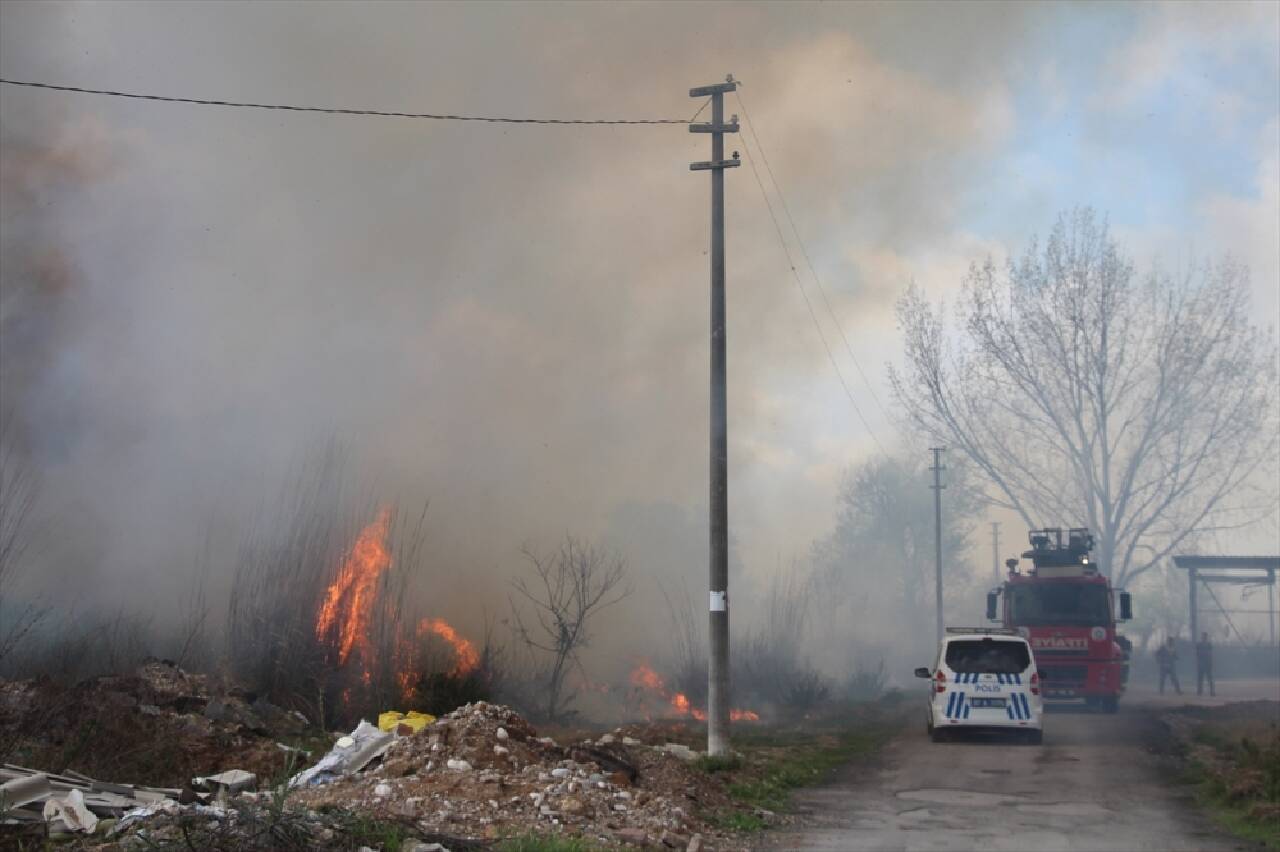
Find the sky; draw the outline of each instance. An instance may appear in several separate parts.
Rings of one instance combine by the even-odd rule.
[[[473,587],[458,578],[501,576],[527,541],[550,542],[566,532],[627,543],[637,581],[686,576],[703,583],[707,467],[708,177],[686,165],[709,157],[708,139],[677,126],[576,127],[411,121],[160,104],[0,86],[5,347],[3,403],[42,475],[43,577],[127,599],[180,589],[192,547],[211,526],[234,531],[318,445],[335,438],[350,446],[364,487],[378,499],[428,500],[442,606],[462,606]],[[725,111],[750,115],[769,169],[749,133],[726,143],[775,175],[804,247],[784,229],[803,284],[796,283],[750,167],[726,174],[731,521],[738,582],[758,585],[831,528],[841,473],[880,450],[924,453],[902,430],[885,374],[902,357],[893,304],[913,281],[935,299],[954,298],[969,263],[1016,252],[1077,204],[1099,209],[1141,269],[1231,254],[1250,265],[1257,321],[1275,327],[1280,308],[1280,6],[1274,3],[1077,4],[605,3],[10,3],[0,4],[0,77],[183,97],[513,117],[689,118],[700,106],[686,91],[733,75],[743,86]]]

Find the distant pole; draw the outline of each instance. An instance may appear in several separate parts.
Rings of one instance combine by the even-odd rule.
[[[945,467],[941,465],[941,455],[945,448],[935,447],[930,449],[933,454],[933,465],[931,469],[934,474],[934,483],[930,489],[935,491],[935,529],[936,561],[935,565],[936,627],[937,638],[940,643],[944,635],[943,606],[942,551],[942,518],[941,491],[946,487],[941,484],[941,474]]]
[[[996,584],[999,585],[1001,581],[1000,569],[999,546],[999,522],[991,522],[992,534],[993,577]]]
[[[1274,597],[1274,592],[1276,581],[1276,572],[1273,570],[1268,570],[1268,608],[1270,639],[1270,644],[1274,646],[1277,640],[1276,633],[1276,607]]]
[[[692,98],[711,98],[712,114],[710,124],[690,124],[690,132],[712,134],[712,160],[690,164],[690,170],[711,170],[711,300],[710,323],[711,351],[710,400],[710,527],[709,606],[708,755],[729,754],[730,698],[728,586],[726,337],[724,218],[724,169],[739,166],[736,151],[732,160],[724,160],[723,134],[738,132],[737,116],[725,125],[723,113],[723,94],[736,90],[737,85],[730,74],[723,83],[693,88],[688,92]]]

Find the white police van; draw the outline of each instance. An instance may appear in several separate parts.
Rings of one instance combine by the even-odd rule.
[[[1013,732],[1036,744],[1041,743],[1043,704],[1039,676],[1029,643],[1012,628],[948,628],[932,668],[916,668],[915,676],[930,680],[927,729],[935,742],[942,740],[952,730],[996,730]]]

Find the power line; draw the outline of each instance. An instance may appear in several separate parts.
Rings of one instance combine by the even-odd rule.
[[[742,109],[744,120],[759,152],[806,264],[816,284],[826,309],[838,331],[849,356],[881,413],[888,417],[888,413],[879,399],[872,384],[857,358],[843,329],[842,324],[835,313],[795,223],[780,186],[769,163],[767,156],[751,121],[740,91],[734,92]]]
[[[831,364],[842,387],[860,421],[880,450],[884,453],[884,448],[857,403],[840,369],[814,310],[812,303],[805,289],[785,239],[779,222],[751,153],[750,148],[744,135],[742,142],[748,163],[759,187],[785,256],[788,266],[800,292],[813,323]]]
[[[232,107],[345,115],[491,123],[563,125],[686,125],[692,123],[693,119],[585,119],[525,118],[401,112],[369,109],[334,108],[190,98],[94,89],[37,82],[0,79],[0,84],[40,89],[132,99],[206,106]]]

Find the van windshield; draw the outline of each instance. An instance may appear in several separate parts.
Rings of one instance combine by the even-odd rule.
[[[1021,673],[1030,666],[1030,656],[1026,643],[996,639],[989,638],[951,641],[947,646],[945,661],[948,667],[957,673]]]

